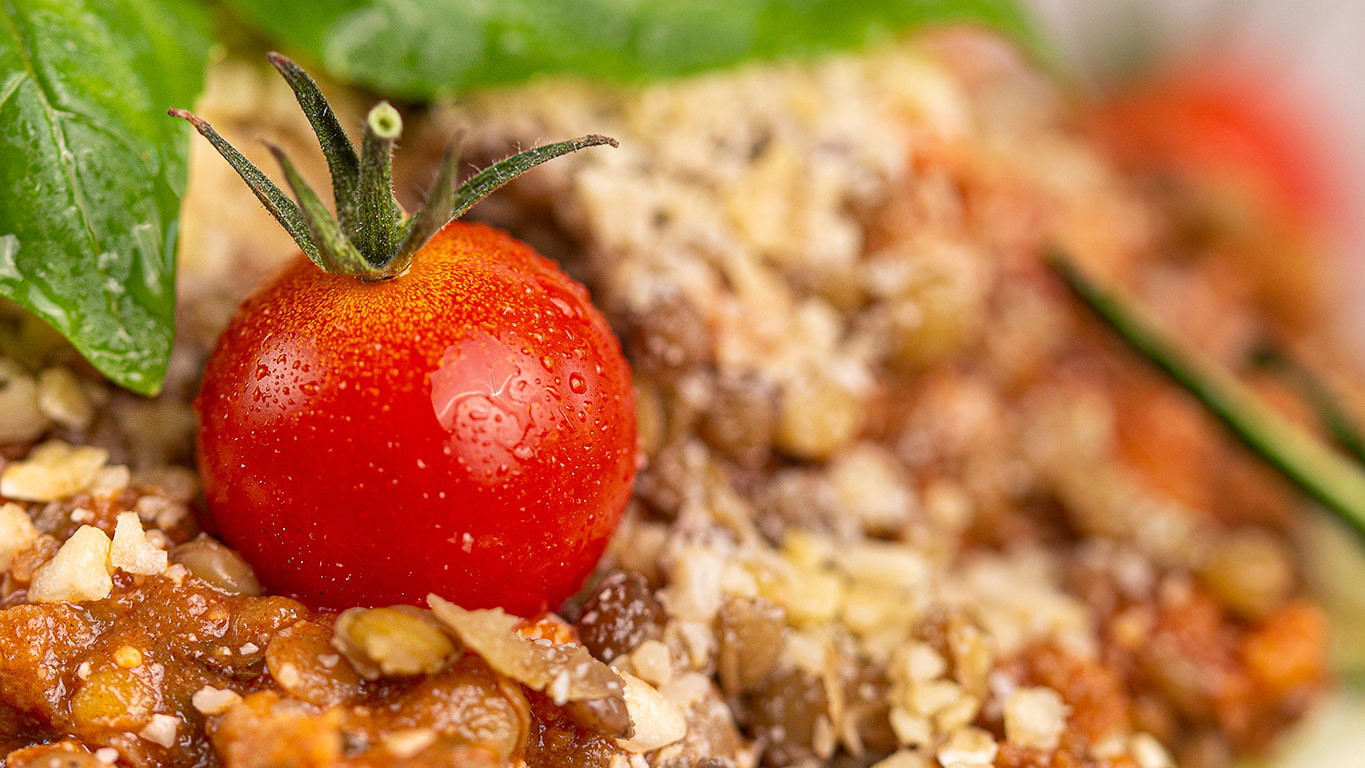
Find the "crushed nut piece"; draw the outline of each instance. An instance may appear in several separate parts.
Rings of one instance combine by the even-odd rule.
[[[1135,760],[1141,768],[1174,768],[1175,762],[1163,745],[1152,735],[1145,733],[1137,733],[1129,741],[1129,750]]]
[[[0,443],[26,443],[39,437],[50,424],[39,408],[37,384],[19,364],[7,358],[0,358]]]
[[[38,532],[26,511],[17,504],[7,503],[0,506],[0,572],[9,568],[15,556],[29,547],[38,538]]]
[[[241,696],[234,691],[226,689],[219,689],[209,685],[205,685],[194,693],[191,700],[192,705],[203,714],[211,716],[221,714],[237,702],[241,700]]]
[[[662,642],[655,640],[647,640],[639,645],[630,655],[632,666],[637,675],[653,685],[659,686],[667,684],[672,678],[673,672],[671,659],[668,647]]]
[[[946,743],[937,750],[936,755],[941,764],[946,766],[956,763],[989,766],[993,764],[998,748],[994,738],[988,731],[974,727],[968,727],[953,732]]]
[[[634,736],[628,739],[618,739],[617,744],[628,751],[642,754],[681,740],[687,733],[687,722],[684,714],[678,706],[664,697],[654,688],[642,680],[628,673],[622,673],[626,706],[635,729]]]
[[[181,721],[179,717],[163,714],[153,714],[149,723],[138,733],[141,738],[167,748],[175,746],[178,727]]]
[[[873,764],[872,768],[930,768],[930,764],[924,756],[914,751],[902,749],[895,752],[877,763]]]
[[[497,671],[536,690],[546,691],[563,672],[567,673],[568,686],[564,692],[566,700],[573,701],[619,697],[622,693],[621,679],[612,669],[592,657],[583,646],[576,644],[551,645],[532,642],[516,632],[518,619],[498,609],[469,611],[430,594],[427,599],[435,616],[451,629],[468,648],[480,656]]]
[[[1056,690],[1044,687],[1022,687],[1013,691],[1006,700],[1004,708],[1004,717],[1006,737],[1009,741],[1046,751],[1056,750],[1061,734],[1065,731],[1068,708]]]
[[[66,541],[52,558],[34,573],[28,595],[31,602],[77,602],[103,599],[109,596],[113,587],[109,559],[111,540],[102,530],[84,524]]]
[[[382,742],[386,750],[401,760],[410,759],[435,742],[438,736],[437,732],[429,728],[411,728],[393,732],[384,736]]]
[[[26,460],[12,463],[6,466],[0,478],[0,495],[27,501],[53,501],[68,497],[89,488],[97,473],[109,458],[105,449],[88,446],[73,446],[61,441],[50,441],[35,447]]]
[[[125,512],[118,515],[115,531],[110,550],[110,560],[112,567],[134,574],[153,575],[160,574],[169,566],[169,553],[156,547],[148,540],[137,514],[133,512]]]
[[[76,430],[85,430],[94,418],[94,408],[81,386],[80,382],[70,370],[64,367],[53,367],[42,371],[39,375],[37,383],[37,405],[45,416],[61,426]]]

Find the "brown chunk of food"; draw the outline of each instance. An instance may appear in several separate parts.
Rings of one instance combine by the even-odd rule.
[[[444,671],[412,683],[375,688],[350,705],[323,707],[265,691],[251,695],[208,724],[213,743],[227,764],[239,768],[270,768],[289,765],[325,766],[436,765],[502,765],[524,747],[532,719],[522,690],[501,679],[477,657],[467,656]]]
[[[617,657],[629,652],[646,640],[659,638],[664,619],[664,611],[641,574],[617,571],[605,577],[586,602],[578,624],[578,634],[583,644],[593,656],[605,662],[610,662]]]
[[[192,696],[204,686],[248,692],[264,684],[265,649],[275,635],[307,614],[304,606],[282,597],[257,598],[229,596],[187,576],[179,586],[170,577],[129,577],[120,573],[112,598],[92,604],[24,604],[0,611],[0,642],[8,651],[0,657],[0,710],[10,710],[16,723],[0,735],[0,747],[7,751],[31,744],[37,738],[73,737],[89,747],[114,747],[131,762],[193,764],[211,761],[211,748],[202,731],[203,716],[192,704]]]

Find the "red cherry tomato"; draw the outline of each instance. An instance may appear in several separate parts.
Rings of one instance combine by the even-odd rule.
[[[635,424],[630,372],[611,331],[582,288],[527,246],[494,229],[456,221],[420,250],[407,273],[377,284],[325,273],[302,258],[248,300],[223,336],[207,367],[197,407],[201,420],[198,449],[211,523],[225,540],[248,558],[268,587],[323,607],[422,602],[431,591],[469,608],[498,606],[525,616],[554,606],[576,591],[597,562],[627,503],[635,467]]]
[[[1116,91],[1094,110],[1092,124],[1102,144],[1125,168],[1162,183],[1152,186],[1169,199],[1179,242],[1214,256],[1239,276],[1239,281],[1282,325],[1306,329],[1318,320],[1324,263],[1349,230],[1339,162],[1334,165],[1317,116],[1284,80],[1260,73],[1246,65],[1192,63]]]
[[[1109,95],[1093,114],[1093,123],[1101,140],[1124,164],[1141,170],[1170,172],[1188,183],[1198,179],[1251,197],[1250,203],[1297,226],[1315,228],[1334,223],[1336,198],[1332,168],[1324,154],[1314,116],[1278,80],[1247,68],[1194,63],[1142,81]]]

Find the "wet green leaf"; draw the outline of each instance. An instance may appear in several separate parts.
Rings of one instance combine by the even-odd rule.
[[[1025,16],[1014,0],[602,0],[310,0],[231,0],[231,5],[283,45],[323,65],[332,75],[385,93],[419,99],[443,95],[466,87],[518,82],[542,73],[568,73],[617,82],[681,75],[753,59],[809,55],[832,50],[854,48],[933,23],[965,22],[990,26],[1029,45],[1037,42]]]
[[[169,106],[188,106],[201,88],[208,43],[200,7],[175,0],[6,0],[0,6],[0,292],[57,327],[87,359],[114,381],[140,393],[155,393],[164,379],[173,335],[174,291],[174,249],[179,201],[186,179],[187,128],[164,114]]]

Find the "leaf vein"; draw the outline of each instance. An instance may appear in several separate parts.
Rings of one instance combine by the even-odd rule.
[[[21,30],[22,18],[11,1],[5,0],[4,5],[5,13],[29,78],[33,81],[36,86],[49,130],[58,149],[56,161],[65,175],[83,226],[96,253],[101,250],[101,240],[95,229],[89,209],[89,204],[79,184],[76,170],[71,160],[73,156],[69,148],[66,133],[58,116],[50,86],[39,75],[33,61],[33,54],[26,37]]]

